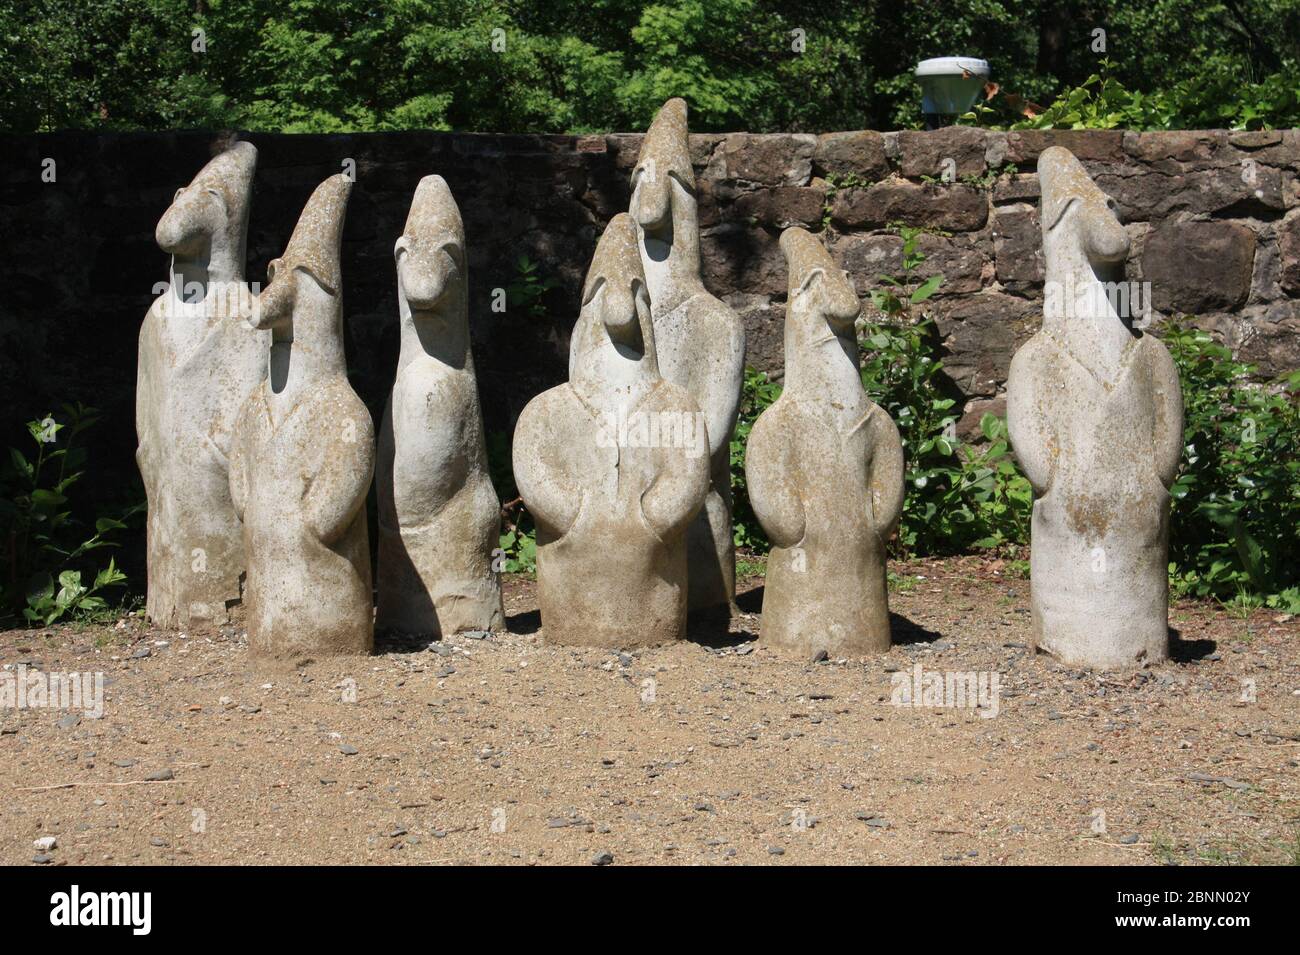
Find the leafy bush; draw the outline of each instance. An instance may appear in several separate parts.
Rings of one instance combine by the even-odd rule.
[[[1044,111],[1010,122],[1010,129],[1130,129],[1145,130],[1288,127],[1300,124],[1300,91],[1293,79],[1277,73],[1252,84],[1231,72],[1205,72],[1162,89],[1146,93],[1129,89],[1110,74],[1116,65],[1103,59],[1100,72],[1091,74],[1082,84],[1063,90]],[[981,104],[961,119],[967,122],[997,123],[999,109]]]
[[[1172,488],[1171,577],[1178,592],[1223,599],[1251,597],[1292,612],[1300,612],[1300,371],[1295,371],[1264,387],[1250,382],[1256,367],[1234,360],[1228,348],[1215,343],[1206,332],[1171,322],[1163,336],[1179,369],[1185,407],[1185,465]]]
[[[542,276],[540,263],[531,260],[527,255],[520,255],[515,264],[515,272],[514,281],[505,289],[507,302],[510,307],[524,312],[533,318],[545,318],[548,310],[542,300],[547,292],[561,284],[553,275]]]
[[[744,466],[744,456],[751,430],[759,415],[780,396],[783,386],[770,380],[766,373],[746,366],[744,374],[738,420],[729,445],[731,483],[733,494],[733,539],[736,547],[765,554],[770,545],[749,501]]]
[[[125,519],[143,506],[132,507],[123,518],[101,517],[95,521],[94,533],[87,536],[74,516],[67,494],[72,486],[84,476],[85,449],[75,445],[75,439],[99,419],[94,408],[64,405],[65,423],[50,416],[28,422],[27,428],[37,448],[35,459],[30,461],[19,449],[10,448],[9,460],[0,475],[0,518],[2,522],[5,572],[0,615],[21,613],[30,623],[47,625],[64,618],[95,619],[110,609],[102,593],[107,588],[121,586],[127,580],[111,558],[105,567],[95,568],[88,555],[95,550],[116,545],[107,536],[126,527]],[[83,583],[83,572],[92,574],[90,584]]]

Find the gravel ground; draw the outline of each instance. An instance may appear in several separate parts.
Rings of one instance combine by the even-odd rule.
[[[1263,609],[1244,617],[1206,603],[1179,603],[1170,617],[1177,634],[1173,662],[1139,670],[1090,674],[1029,653],[1028,583],[1003,576],[1001,564],[969,559],[896,565],[894,649],[865,661],[807,661],[757,645],[762,580],[748,580],[731,624],[700,625],[679,645],[627,654],[548,647],[542,641],[533,582],[517,576],[506,582],[510,632],[433,644],[380,638],[378,655],[278,669],[250,667],[241,629],[181,634],[154,631],[133,615],[112,626],[0,631],[0,665],[106,674],[102,717],[49,709],[0,709],[0,862],[7,864],[257,863],[576,864],[695,863],[1047,864],[1292,863],[1300,860],[1300,621]],[[999,695],[981,708],[896,706],[895,681],[912,678],[919,663],[923,675],[968,672],[999,680]]]

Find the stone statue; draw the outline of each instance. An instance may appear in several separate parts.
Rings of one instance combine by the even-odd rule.
[[[711,484],[706,503],[689,534],[689,608],[693,611],[715,608],[725,611],[735,602],[735,560],[731,519],[730,442],[737,418],[744,372],[745,338],[743,325],[735,312],[705,289],[701,276],[699,229],[695,181],[688,148],[687,106],[681,98],[666,101],[647,132],[632,178],[631,212],[636,225],[639,252],[648,287],[660,371],[665,380],[684,389],[704,413],[708,428]]]
[[[499,543],[500,503],[490,479],[469,332],[464,228],[458,208],[443,177],[430,175],[419,182],[403,234],[395,244],[401,343],[396,379],[380,433],[378,481],[379,512],[378,625],[409,633],[439,634],[503,628],[504,619],[500,584],[492,566],[492,551]]]
[[[550,643],[618,647],[658,644],[684,636],[687,580],[686,533],[709,491],[708,441],[702,412],[686,392],[660,377],[648,297],[632,221],[622,213],[611,221],[599,242],[584,287],[581,312],[573,333],[569,382],[534,397],[518,419],[513,446],[514,473],[521,496],[536,522],[539,599],[544,638]]]
[[[750,501],[773,546],[768,559],[760,639],[807,654],[854,655],[890,649],[890,635],[885,566],[886,542],[901,514],[904,493],[902,448],[898,430],[888,414],[867,397],[861,383],[855,322],[861,307],[850,279],[837,268],[817,237],[800,228],[789,228],[779,240],[788,264],[789,288],[784,340],[785,368],[783,393],[756,421],[749,436],[745,465]]]
[[[365,503],[374,468],[374,437],[371,416],[348,382],[342,329],[340,243],[351,180],[340,173],[322,182],[307,202],[283,256],[269,264],[269,284],[257,299],[250,322],[271,332],[268,377],[245,402],[236,426],[231,459],[230,487],[236,510],[244,524],[244,540],[248,559],[247,622],[250,651],[257,655],[299,660],[323,655],[370,652],[373,642],[372,594]]]
[[[148,499],[147,544],[148,581],[147,614],[156,625],[172,628],[202,627],[227,622],[229,606],[239,602],[245,562],[240,525],[230,498],[228,464],[232,428],[242,402],[265,375],[266,335],[245,324],[252,297],[244,278],[246,234],[257,149],[241,141],[209,162],[187,187],[180,189],[155,230],[158,247],[172,256],[169,285],[151,305],[140,331],[136,397],[137,459]]]
[[[1170,489],[1179,463],[1183,438],[1182,401],[1177,370],[1163,344],[1136,330],[1116,309],[1115,283],[1122,281],[1130,241],[1104,195],[1069,151],[1055,146],[1043,152],[1038,162],[1046,284],[1043,328],[1014,355],[1007,384],[1008,422],[1015,454],[1034,489],[1031,549],[1031,595],[1035,644],[1069,665],[1105,668],[1167,659],[1167,550]]]

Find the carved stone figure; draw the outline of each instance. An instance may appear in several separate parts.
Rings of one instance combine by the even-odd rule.
[[[773,546],[768,559],[760,639],[807,654],[850,655],[889,650],[890,638],[885,561],[886,542],[901,513],[904,492],[902,448],[898,430],[888,414],[867,397],[861,383],[855,322],[861,307],[851,282],[835,265],[817,237],[798,227],[784,231],[779,241],[789,267],[789,288],[784,340],[785,369],[783,394],[756,420],[749,437],[745,466],[750,501]]]
[[[1179,379],[1170,355],[1158,339],[1135,330],[1115,305],[1127,299],[1112,292],[1123,278],[1129,240],[1108,199],[1068,150],[1053,146],[1042,153],[1038,165],[1042,199],[1042,231],[1047,281],[1043,328],[1014,355],[1007,387],[1009,429],[1014,450],[1035,492],[1031,532],[1031,594],[1035,643],[1067,664],[1102,668],[1161,661],[1167,658],[1167,550],[1170,495],[1182,449],[1183,417]]]
[[[379,500],[378,625],[406,632],[438,634],[503,628],[504,620],[500,583],[492,567],[492,553],[499,539],[500,503],[490,480],[468,324],[467,275],[464,230],[459,210],[444,179],[437,175],[424,177],[417,187],[405,229],[395,246],[401,338],[397,375],[379,438],[378,496]]]
[[[187,187],[180,189],[155,229],[158,246],[172,256],[169,285],[151,305],[140,331],[136,397],[137,460],[147,493],[148,616],[156,625],[175,628],[201,627],[226,622],[229,606],[239,601],[245,563],[240,526],[229,493],[228,460],[232,427],[243,401],[265,375],[266,334],[249,328],[245,320],[252,299],[244,275],[246,233],[257,152],[252,144],[241,141],[209,162]]]
[[[730,442],[737,418],[744,372],[745,334],[738,314],[704,288],[701,272],[696,186],[688,148],[687,105],[681,98],[665,102],[646,134],[632,180],[631,215],[636,224],[638,246],[649,294],[660,371],[665,380],[684,389],[705,414],[710,452],[710,487],[706,502],[689,534],[689,607],[691,611],[715,608],[725,611],[735,600],[735,570],[730,479]]]
[[[622,213],[612,220],[599,241],[585,284],[581,313],[573,333],[569,382],[534,397],[518,419],[513,446],[514,473],[521,496],[536,522],[539,599],[544,638],[550,643],[618,647],[656,644],[681,638],[685,629],[687,574],[686,533],[709,491],[708,443],[702,413],[687,392],[660,377],[648,297],[632,221]]]
[[[257,299],[250,322],[271,331],[268,377],[247,399],[237,423],[231,458],[230,486],[235,507],[244,523],[244,540],[248,558],[247,623],[250,650],[256,655],[298,659],[334,654],[370,652],[373,644],[372,594],[365,503],[374,468],[374,433],[369,412],[348,383],[344,350],[341,301],[340,244],[351,179],[337,174],[321,183],[307,202],[283,256],[269,264],[269,284]]]

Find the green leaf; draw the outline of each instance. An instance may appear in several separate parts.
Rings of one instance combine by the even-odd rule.
[[[935,275],[925,281],[925,282],[912,292],[910,299],[911,304],[918,304],[925,301],[933,295],[943,282],[943,275]]]

